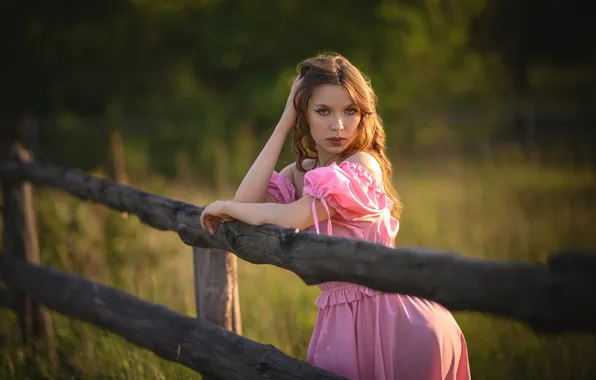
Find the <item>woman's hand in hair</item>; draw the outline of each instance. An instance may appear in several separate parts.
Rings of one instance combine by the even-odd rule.
[[[294,99],[295,95],[300,83],[301,79],[297,76],[292,85],[290,93],[288,97],[284,111],[278,124],[276,129],[280,129],[287,134],[296,124],[297,120],[296,111],[294,105]]]

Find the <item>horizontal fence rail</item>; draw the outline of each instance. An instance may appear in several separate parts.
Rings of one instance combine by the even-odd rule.
[[[31,264],[2,253],[0,257],[0,276],[13,289],[62,314],[85,321],[114,333],[137,345],[150,350],[162,358],[182,364],[206,376],[229,380],[245,379],[308,380],[322,379],[335,380],[343,377],[315,367],[305,362],[287,356],[273,346],[257,343],[206,320],[186,316],[161,305],[150,303],[118,289],[78,276],[46,267]]]
[[[406,247],[391,248],[367,242],[289,230],[274,226],[255,227],[236,221],[223,224],[214,237],[200,227],[199,218],[203,208],[149,193],[108,180],[47,164],[5,161],[0,163],[0,175],[4,180],[29,181],[35,184],[57,188],[82,199],[105,205],[116,210],[136,215],[142,222],[158,229],[177,232],[183,242],[191,246],[223,249],[233,253],[242,259],[257,264],[271,264],[294,272],[310,285],[331,281],[344,281],[364,285],[377,290],[411,295],[438,302],[452,311],[474,311],[518,320],[538,332],[596,332],[596,254],[573,252],[553,253],[546,264],[511,261],[494,261],[474,259],[453,253]]]

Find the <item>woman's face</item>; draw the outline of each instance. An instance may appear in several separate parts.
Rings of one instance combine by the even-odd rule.
[[[361,112],[353,102],[349,94],[343,86],[332,84],[323,84],[317,86],[313,91],[309,99],[306,112],[311,134],[316,144],[319,158],[323,163],[327,160],[341,153],[349,147],[351,142],[356,135],[361,118]]]

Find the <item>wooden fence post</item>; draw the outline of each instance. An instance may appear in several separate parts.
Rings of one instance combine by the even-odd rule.
[[[4,252],[19,255],[18,258],[34,264],[40,264],[40,259],[36,220],[33,203],[33,189],[32,184],[28,182],[16,183],[8,181],[2,181],[3,206],[2,210],[4,226],[3,233]],[[44,342],[53,373],[56,374],[59,366],[55,343],[53,325],[50,312],[21,294],[15,294],[14,304],[17,315],[24,344],[32,355],[35,351],[35,343],[42,341]],[[37,134],[37,119],[28,116],[17,128],[16,139],[3,146],[5,153],[11,160],[32,161],[33,153],[26,145],[35,147]]]
[[[231,255],[232,275],[232,285],[233,289],[232,294],[232,323],[233,329],[231,330],[242,336],[242,323],[239,299],[239,293],[238,270],[238,258],[236,255],[226,252],[226,255]]]
[[[193,247],[193,259],[195,279],[195,299],[198,318],[204,318],[214,323],[238,334],[242,334],[241,327],[241,320],[238,299],[237,264],[237,256],[220,249],[206,249]]]
[[[197,318],[204,319],[223,327],[238,334],[242,334],[240,312],[238,299],[237,264],[237,256],[220,249],[210,249],[193,247],[194,284],[195,292],[195,299]],[[220,380],[213,377],[203,376],[204,380]]]

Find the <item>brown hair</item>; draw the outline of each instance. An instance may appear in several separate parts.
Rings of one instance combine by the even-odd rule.
[[[376,111],[376,96],[369,82],[358,69],[351,64],[346,58],[338,54],[326,53],[307,59],[299,65],[300,86],[296,90],[294,105],[297,115],[297,123],[293,133],[292,150],[297,156],[297,168],[302,172],[307,172],[302,163],[307,159],[314,159],[319,164],[315,142],[311,135],[306,116],[308,101],[315,87],[321,84],[336,84],[341,85],[345,88],[360,111],[362,115],[357,134],[349,147],[337,158],[341,161],[360,151],[366,152],[374,156],[379,163],[382,170],[384,191],[396,206],[390,211],[394,217],[399,218],[402,207],[397,194],[391,183],[392,166],[385,153],[385,142],[386,138],[380,117]]]

